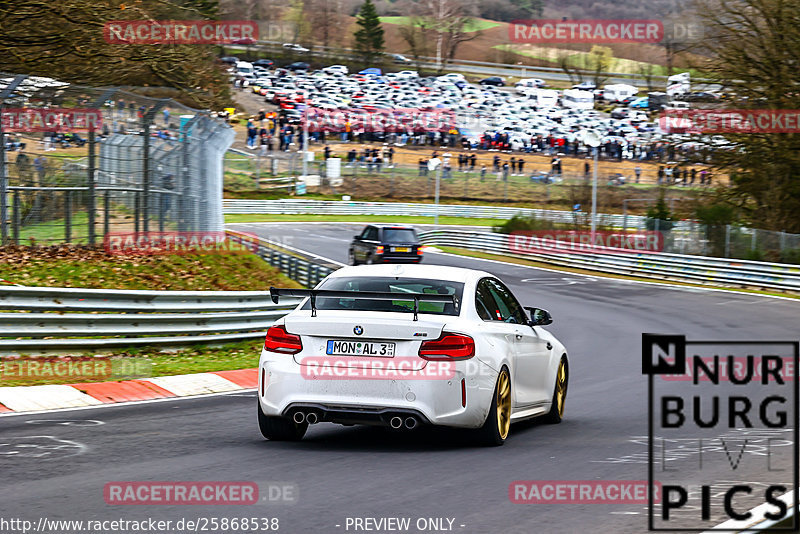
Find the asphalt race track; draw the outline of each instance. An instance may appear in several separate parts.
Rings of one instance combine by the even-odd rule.
[[[745,294],[663,286],[583,276],[440,254],[427,254],[425,263],[477,268],[492,272],[507,283],[524,304],[548,309],[556,321],[548,328],[569,348],[571,364],[565,419],[559,426],[530,423],[513,426],[508,442],[501,448],[477,448],[463,432],[427,431],[407,433],[323,424],[312,426],[303,442],[290,444],[264,441],[257,429],[255,393],[242,393],[173,401],[0,418],[0,501],[5,517],[63,519],[153,519],[261,517],[280,519],[280,533],[356,532],[346,518],[409,517],[413,528],[417,518],[452,518],[452,531],[467,533],[518,533],[645,532],[648,508],[641,504],[514,504],[509,501],[509,484],[516,480],[647,480],[647,382],[641,371],[641,333],[646,332],[684,334],[690,339],[721,340],[797,340],[800,302]],[[110,481],[153,481],[216,480],[257,482],[262,490],[270,484],[290,484],[298,491],[294,502],[270,502],[249,506],[111,506],[104,503],[103,488]],[[230,226],[345,263],[349,240],[364,225],[337,223],[311,224],[235,224]],[[755,455],[745,454],[737,474],[742,482],[760,482],[765,474]],[[715,508],[714,516],[725,520]]]

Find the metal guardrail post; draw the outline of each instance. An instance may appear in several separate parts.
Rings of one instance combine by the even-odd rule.
[[[135,233],[139,233],[140,229],[140,192],[136,192],[134,195],[134,229]]]
[[[152,179],[150,167],[151,162],[150,145],[150,129],[153,123],[155,114],[168,102],[168,99],[161,99],[143,113],[142,117],[143,143],[143,175],[142,180],[143,198],[141,202],[142,228],[146,234],[149,230],[150,203],[151,197]]]
[[[96,140],[94,128],[90,128],[88,135],[88,180],[87,184],[89,188],[87,202],[88,226],[88,245],[94,245],[96,238],[95,231],[96,209],[96,185],[95,181],[96,157],[95,148]]]
[[[110,225],[110,197],[111,191],[105,191],[104,194],[104,237],[109,233]]]
[[[727,224],[725,231],[725,241],[724,256],[728,259],[731,255],[730,247],[731,243],[730,240],[731,235],[731,225]]]
[[[13,240],[14,244],[19,245],[20,243],[21,210],[20,209],[20,195],[19,191],[14,191],[13,198],[13,215],[12,222]]]
[[[72,209],[72,191],[67,191],[65,201],[65,243],[71,243]]]
[[[168,197],[166,193],[157,193],[158,202],[159,210],[158,222],[159,232],[165,232],[165,202]]]
[[[150,160],[150,137],[151,115],[148,113],[144,113],[142,118],[143,140],[143,162],[142,166],[143,172],[142,179],[143,199],[140,201],[141,205],[140,207],[141,211],[137,210],[137,221],[140,214],[142,217],[142,226],[143,232],[147,233],[149,228],[149,223],[148,219],[149,213],[149,196],[151,185]]]
[[[2,121],[0,119],[0,245],[5,245],[8,240],[8,179],[5,145],[5,134]],[[0,117],[2,117],[3,110],[5,106],[5,101],[28,76],[26,75],[17,75],[0,93]]]
[[[94,245],[96,240],[96,230],[95,226],[96,220],[97,203],[96,192],[96,135],[94,123],[91,123],[88,135],[88,153],[87,178],[88,194],[87,203],[88,225],[88,245]],[[117,89],[112,88],[105,91],[92,105],[93,108],[99,109],[116,93]]]

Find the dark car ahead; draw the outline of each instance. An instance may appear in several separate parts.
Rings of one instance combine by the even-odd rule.
[[[259,59],[253,62],[254,67],[255,66],[266,67],[264,68],[271,69],[274,65],[274,61],[273,61],[269,59]]]
[[[284,67],[287,69],[293,71],[307,71],[310,67],[309,63],[303,62],[294,62]]]
[[[506,86],[505,82],[503,78],[496,76],[492,76],[483,79],[479,81],[480,86],[481,85],[504,86]]]
[[[362,263],[370,264],[379,263],[420,263],[423,257],[422,246],[414,229],[410,227],[391,225],[368,225],[360,234],[356,235],[351,243],[348,256],[350,264],[355,265]]]

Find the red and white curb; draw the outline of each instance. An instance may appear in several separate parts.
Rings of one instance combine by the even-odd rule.
[[[154,377],[154,378],[112,382],[83,383],[77,384],[0,387],[0,413],[9,412],[28,412],[96,406],[119,403],[223,393],[234,391],[256,389],[258,382],[258,370],[254,368],[181,375]]]

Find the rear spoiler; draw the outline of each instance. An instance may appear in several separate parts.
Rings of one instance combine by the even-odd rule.
[[[365,291],[351,291],[283,288],[270,287],[270,294],[272,302],[277,304],[281,297],[310,297],[312,317],[316,317],[316,301],[317,297],[330,298],[342,298],[380,300],[405,300],[414,302],[414,321],[418,321],[418,312],[419,302],[443,302],[457,305],[456,295],[449,295],[418,293],[369,292]]]

